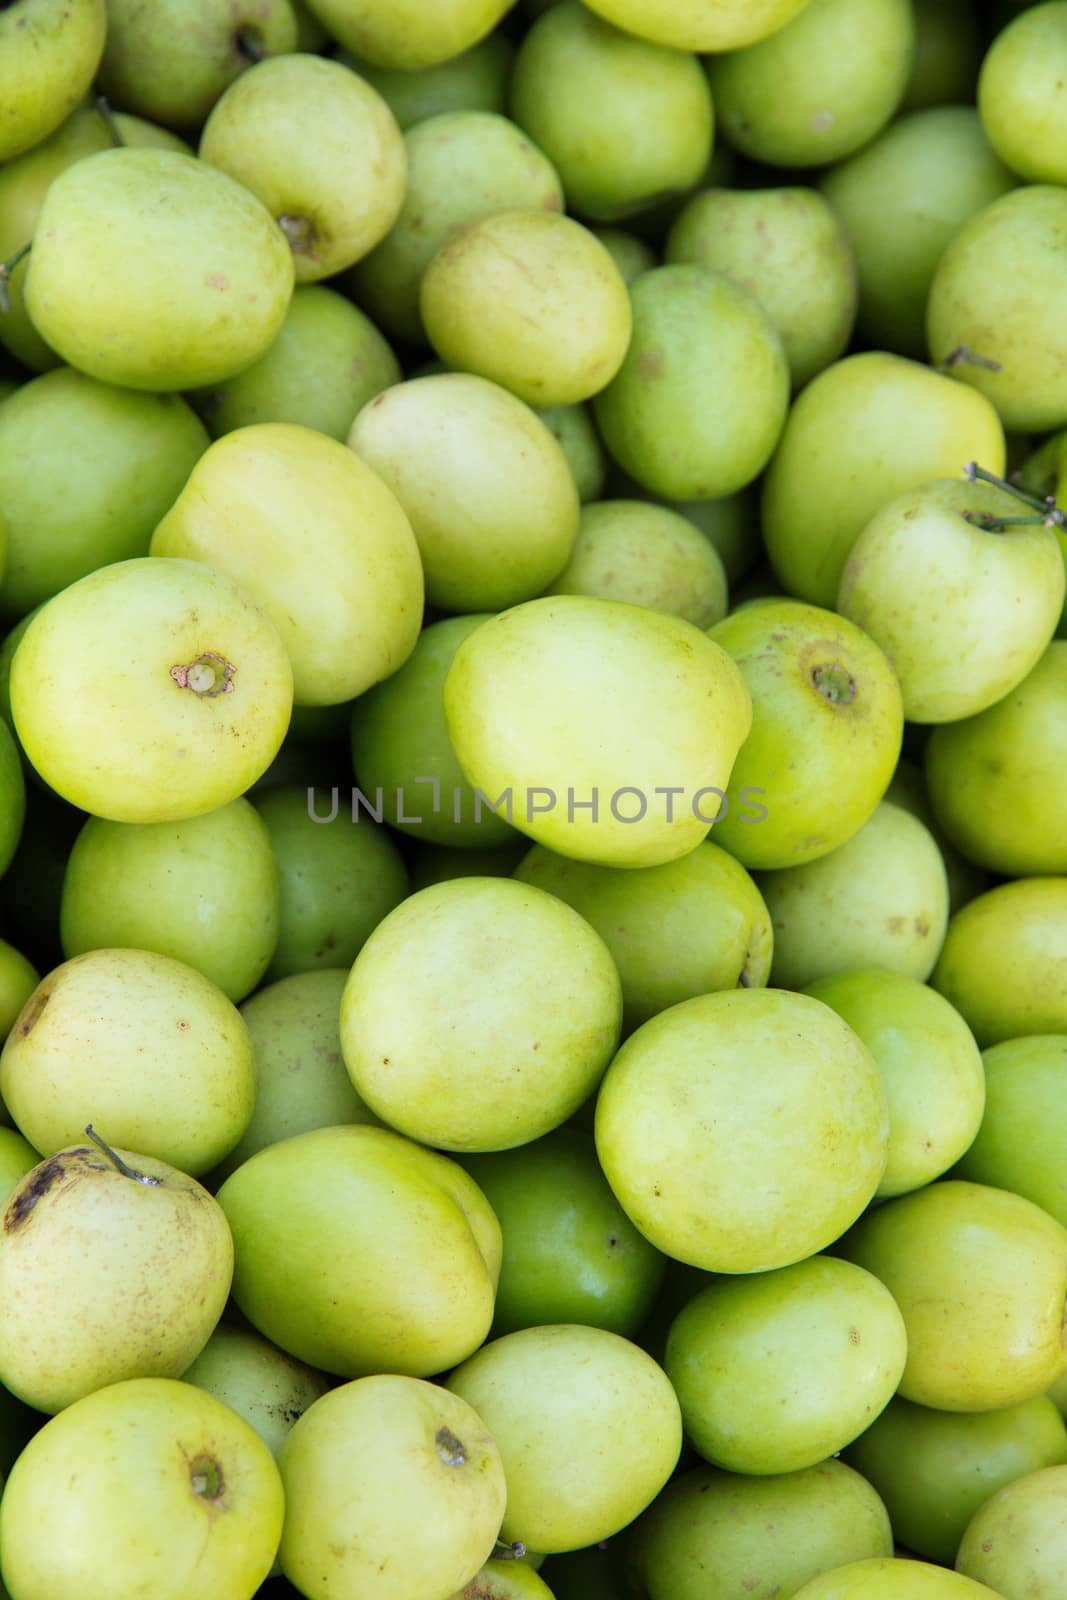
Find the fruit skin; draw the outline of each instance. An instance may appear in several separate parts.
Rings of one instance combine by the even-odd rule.
[[[282,1352],[251,1330],[220,1322],[193,1364],[182,1375],[182,1381],[212,1394],[240,1416],[257,1432],[276,1459],[295,1421],[316,1400],[331,1387],[329,1378]]]
[[[183,390],[221,381],[259,358],[275,339],[288,308],[294,280],[291,251],[266,208],[235,180],[195,159],[169,150],[122,148],[88,156],[59,175],[48,190],[37,222],[24,302],[38,332],[69,364],[105,382],[150,390]]]
[[[1067,1283],[1067,1230],[1030,1201],[996,1188],[948,1178],[887,1202],[866,1215],[834,1249],[882,1279],[902,1311],[908,1335],[908,1359],[898,1392],[903,1398],[944,1411],[982,1411],[1017,1404],[1044,1392],[1067,1369],[1067,1348],[1061,1332]]]
[[[447,1388],[474,1406],[498,1444],[507,1480],[507,1507],[499,1534],[504,1541],[519,1540],[529,1548],[547,1553],[589,1546],[618,1532],[650,1504],[673,1472],[683,1440],[678,1401],[664,1372],[642,1349],[613,1333],[592,1327],[556,1324],[524,1329],[488,1343],[448,1377]]]
[[[398,1131],[435,1148],[460,1152],[508,1149],[542,1136],[571,1116],[596,1088],[618,1043],[622,1009],[620,980],[606,944],[575,910],[548,892],[508,879],[475,877],[441,883],[410,896],[378,925],[355,960],[342,998],[340,1028],[345,1063],[356,1090],[377,1115]],[[439,1019],[448,1012],[452,1021],[444,1030]]]
[[[707,1271],[750,1273],[788,1265],[829,1246],[855,1220],[874,1194],[885,1167],[889,1125],[885,1092],[876,1064],[859,1038],[836,1014],[815,999],[779,990],[738,989],[689,1000],[650,1020],[624,1043],[607,1071],[598,1096],[595,1127],[598,1156],[614,1192],[635,1225],[664,1253]]]
[[[1051,1399],[1039,1397],[991,1412],[952,1413],[933,1410],[896,1397],[870,1428],[845,1451],[846,1460],[884,1497],[897,1537],[924,1559],[952,1563],[964,1531],[973,1514],[998,1488],[1033,1470],[1067,1461],[1067,1428]]]
[[[1028,1036],[995,1044],[983,1053],[986,1088],[985,1115],[974,1140],[956,1166],[954,1176],[1007,1189],[1035,1203],[1067,1227],[1067,1187],[1059,1154],[1067,1124],[1067,1099],[1064,1088],[1067,1077],[1067,1042],[1061,1034]]]
[[[899,680],[907,721],[956,724],[987,709],[1015,689],[1037,664],[1057,627],[1067,586],[1058,537],[1051,527],[1010,527],[993,532],[967,518],[974,516],[1011,517],[1019,510],[1014,497],[990,485],[953,479],[923,484],[887,502],[864,527],[845,561],[837,596],[837,609],[869,634],[885,652]]]
[[[816,376],[794,403],[762,487],[763,532],[770,565],[789,595],[833,609],[844,564],[859,534],[888,498],[931,480],[960,474],[971,460],[1000,475],[1005,467],[1003,429],[992,403],[966,386],[915,362],[880,351],[865,351],[837,362]]]
[[[981,1123],[985,1100],[985,1076],[980,1052],[963,1018],[934,990],[910,977],[883,969],[845,971],[811,983],[804,991],[834,1009],[856,1032],[870,1050],[884,1079],[889,1104],[890,1130],[887,1166],[876,1195],[885,1198],[917,1189],[939,1177],[969,1148]]]
[[[309,1600],[355,1600],[372,1593],[384,1600],[445,1600],[472,1578],[493,1550],[507,1495],[500,1453],[483,1420],[459,1397],[435,1385],[404,1376],[378,1374],[338,1387],[314,1403],[295,1424],[280,1452],[279,1463],[286,1496],[286,1514],[279,1555],[282,1570]]]
[[[734,759],[751,726],[751,702],[742,677],[725,651],[685,621],[625,603],[575,596],[536,599],[492,618],[461,644],[445,681],[444,704],[450,737],[464,773],[492,802],[511,792],[513,826],[559,854],[608,866],[631,867],[656,865],[679,858],[705,838],[714,820],[709,794],[719,811]],[[560,721],[559,696],[568,696],[565,733]]]
[[[515,51],[512,42],[499,32],[494,32],[469,48],[434,66],[409,71],[377,67],[350,52],[339,51],[336,57],[354,70],[382,95],[403,130],[434,116],[455,111],[475,110],[502,113],[506,112],[507,92]]]
[[[292,672],[281,636],[250,598],[228,578],[194,561],[143,557],[102,568],[71,585],[38,612],[23,634],[10,669],[12,716],[25,754],[48,784],[66,799],[90,813],[125,822],[175,821],[206,813],[242,794],[268,767],[284,739],[292,706]],[[202,692],[178,680],[209,653],[213,690]],[[231,692],[218,688],[230,667]]]
[[[1064,1516],[1064,1503],[1067,1492],[1067,1465],[1053,1465],[1019,1478],[1001,1488],[978,1509],[962,1537],[955,1563],[957,1571],[981,1582],[996,1583],[1008,1600],[1025,1597],[1029,1600],[1054,1600],[1061,1585],[1067,1549],[1067,1520]]]
[[[714,112],[705,72],[694,55],[659,46],[608,25],[583,6],[569,2],[552,8],[528,29],[517,56],[510,89],[512,116],[555,164],[563,180],[569,209],[587,220],[618,221],[674,194],[684,193],[703,178],[712,151]],[[655,138],[642,137],[641,130],[655,126]]]
[[[200,160],[224,171],[260,199],[288,237],[298,284],[332,277],[365,256],[390,231],[403,203],[407,167],[405,145],[393,114],[374,88],[339,62],[297,52],[260,61],[232,83],[212,110],[200,138]]]
[[[591,0],[590,9],[618,27],[634,34],[677,49],[705,52],[717,52],[741,48],[777,31],[803,10],[810,0],[715,0],[709,5],[696,0],[615,0]]]
[[[1042,184],[1067,183],[1067,166],[1061,149],[1067,125],[1059,95],[1067,62],[1067,5],[1055,1],[1030,7],[997,32],[983,60],[977,87],[977,104],[986,133],[1000,158],[1026,182]]]
[[[385,1370],[425,1377],[443,1372],[479,1347],[491,1324],[501,1248],[499,1223],[477,1185],[455,1162],[383,1128],[353,1124],[313,1129],[261,1149],[226,1179],[217,1196],[232,1228],[236,1249],[234,1300],[253,1326],[286,1352],[328,1373],[351,1378]]]
[[[750,1600],[755,1573],[766,1592],[775,1587],[786,1598],[818,1572],[851,1561],[891,1555],[893,1543],[889,1520],[877,1493],[861,1476],[836,1459],[794,1473],[754,1477],[737,1475],[700,1465],[676,1477],[635,1525],[631,1558],[651,1600],[704,1600],[710,1585],[718,1600]]]
[[[763,307],[724,275],[686,264],[657,267],[639,276],[630,287],[634,326],[627,354],[617,375],[593,400],[595,417],[612,457],[637,482],[663,499],[701,500],[725,497],[750,484],[767,464],[782,432],[789,399],[789,368],[781,338]]]
[[[1067,759],[1067,640],[1053,640],[1031,671],[998,702],[975,715],[936,729],[925,747],[925,774],[931,805],[949,840],[973,862],[1008,877],[1067,873],[1067,823],[1057,797],[1059,779]]]
[[[915,30],[911,5],[903,0],[810,0],[797,18],[769,37],[743,50],[711,57],[707,68],[722,136],[739,151],[757,161],[781,167],[812,167],[835,163],[865,145],[889,121],[903,97],[911,65]],[[855,49],[856,39],[863,38],[863,50]]]
[[[871,1559],[850,1564],[823,1574],[797,1590],[792,1600],[1004,1600],[987,1587],[939,1567],[906,1559]]]
[[[1067,1032],[1067,1003],[1062,976],[1067,967],[1067,877],[1018,878],[984,892],[963,906],[950,920],[942,950],[930,981],[964,1016],[982,1048],[1023,1035]],[[991,985],[990,973],[996,973],[997,982]]]
[[[54,131],[77,106],[90,87],[104,49],[107,21],[106,0],[28,0],[19,7],[5,6],[10,15],[0,15],[0,162],[7,162],[34,147]]]
[[[246,1600],[268,1573],[281,1532],[284,1512],[282,1482],[267,1446],[243,1420],[213,1396],[173,1379],[147,1378],[112,1384],[79,1400],[39,1430],[11,1470],[0,1509],[4,1580],[15,1593],[27,1596],[76,1592],[87,1600],[129,1600],[149,1592],[158,1600],[179,1600],[198,1589],[218,1600]],[[203,1471],[221,1476],[221,1495],[211,1496],[212,1482],[204,1483]]]
[[[700,1454],[711,1463],[738,1473],[779,1474],[809,1468],[836,1454],[880,1413],[897,1387],[906,1361],[907,1343],[903,1319],[888,1290],[869,1273],[837,1259],[817,1255],[775,1272],[716,1280],[686,1303],[670,1327],[664,1364],[680,1402],[687,1435]],[[803,1386],[797,1386],[797,1367],[804,1371]]]
[[[184,963],[142,949],[97,949],[67,961],[46,976],[26,1002],[0,1053],[0,1090],[14,1120],[36,1149],[46,1156],[76,1142],[86,1123],[95,1117],[116,1141],[196,1177],[210,1169],[240,1138],[251,1117],[255,1094],[255,1071],[250,1038],[234,1006],[211,980]]]
[[[824,609],[784,598],[737,610],[709,630],[709,636],[731,655],[744,678],[753,702],[753,726],[736,759],[727,791],[729,810],[715,826],[714,840],[749,868],[783,868],[814,860],[845,843],[871,817],[890,780],[899,752],[903,729],[902,703],[897,680],[881,649],[852,622]],[[766,813],[756,821],[740,802],[747,791]]]
[[[219,1319],[232,1283],[233,1244],[223,1211],[204,1187],[166,1163],[122,1149],[115,1153],[137,1172],[161,1180],[152,1187],[123,1174],[93,1145],[83,1142],[51,1156],[32,1169],[10,1193],[0,1220],[0,1377],[5,1387],[39,1411],[57,1412],[106,1385],[137,1377],[178,1377],[197,1356]],[[60,1300],[66,1311],[60,1322],[54,1312]]]
[[[448,61],[477,44],[491,32],[510,7],[514,0],[444,0],[430,9],[420,0],[308,0],[308,9],[337,42],[376,67],[392,70],[414,71]]]
[[[930,358],[936,365],[962,344],[988,362],[998,363],[996,372],[984,364],[963,361],[955,368],[958,378],[990,399],[1008,430],[1041,434],[1061,427],[1067,419],[1067,346],[1057,332],[1067,300],[1067,276],[1059,243],[1067,220],[1067,195],[1060,186],[1029,183],[987,204],[957,231],[943,253],[931,283],[927,305],[927,335]]]

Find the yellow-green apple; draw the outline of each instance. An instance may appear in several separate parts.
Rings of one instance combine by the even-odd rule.
[[[1060,1033],[1005,1040],[982,1053],[985,1076],[985,1113],[975,1138],[955,1168],[955,1176],[1009,1190],[1028,1198],[1067,1227],[1067,1182],[1060,1156],[1067,1129],[1067,1039]]]
[[[1067,122],[1059,93],[1067,63],[1067,7],[1059,0],[1029,6],[997,33],[983,59],[977,87],[977,108],[990,143],[1004,163],[1028,183],[1061,185],[1067,182],[1067,165],[1063,150]]]
[[[591,411],[585,404],[579,404],[534,408],[563,449],[582,503],[598,500],[603,493],[607,472],[606,454],[592,419]]]
[[[382,69],[414,71],[448,61],[486,37],[511,7],[515,0],[440,0],[430,9],[420,0],[306,0],[310,12],[343,47]]]
[[[1067,877],[1016,878],[976,897],[952,916],[931,983],[960,1011],[983,1047],[1025,1035],[1067,1032]]]
[[[819,1576],[796,1591],[793,1600],[1006,1600],[987,1587],[942,1567],[905,1558],[871,1559],[845,1565]]]
[[[11,1127],[0,1127],[0,1205],[4,1204],[12,1191],[23,1177],[40,1162],[41,1156],[22,1135]]]
[[[0,1041],[5,1038],[28,998],[40,981],[40,974],[23,953],[6,940],[0,940]]]
[[[554,1600],[553,1594],[535,1569],[522,1560],[506,1559],[488,1561],[461,1590],[457,1590],[450,1600]]]
[[[1057,1464],[1031,1472],[998,1489],[976,1512],[962,1536],[955,1563],[957,1571],[983,1583],[995,1584],[1006,1600],[1055,1600],[1061,1585],[1067,1553],[1067,1465]]]
[[[455,111],[476,110],[504,113],[507,104],[508,84],[516,50],[511,39],[496,30],[472,46],[432,66],[408,70],[376,66],[349,51],[339,50],[336,55],[381,93],[403,130],[435,115]],[[305,49],[318,46],[302,45]]]
[[[332,1386],[329,1378],[283,1352],[252,1330],[220,1322],[194,1362],[182,1375],[182,1381],[215,1396],[249,1424],[276,1457],[291,1428],[308,1407]]]
[[[876,1063],[858,1035],[827,1006],[807,996],[777,990],[737,989],[684,1001],[642,1025],[619,1050],[602,1083],[596,1108],[595,1131],[599,1160],[622,1207],[645,1236],[666,1254],[705,1270],[730,1273],[758,1272],[799,1262],[837,1240],[873,1198],[885,1168],[889,1128],[887,1097]]]
[[[7,162],[40,143],[72,113],[91,86],[103,52],[108,23],[106,0],[15,0],[0,11],[0,162]]]
[[[583,507],[579,531],[567,565],[545,592],[556,594],[579,594],[626,602],[675,615],[705,630],[721,620],[727,613],[727,582],[722,562],[711,543],[688,518],[666,506],[643,500],[602,500]]]
[[[342,998],[340,1028],[345,1063],[358,1094],[386,1123],[414,1140],[450,1151],[502,1150],[529,1142],[565,1122],[595,1090],[619,1041],[622,986],[605,942],[576,910],[543,890],[509,879],[478,877],[442,883],[413,894],[382,921],[357,956]]]
[[[803,10],[810,0],[591,0],[590,9],[627,32],[679,49],[707,52],[717,52],[738,49],[776,32]]]

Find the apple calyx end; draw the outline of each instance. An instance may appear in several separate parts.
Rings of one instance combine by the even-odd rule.
[[[236,668],[218,653],[209,651],[203,653],[188,664],[179,664],[169,668],[169,675],[180,689],[188,689],[199,698],[213,698],[221,694],[232,693],[235,687],[233,679]]]
[[[189,1463],[190,1486],[194,1494],[208,1501],[215,1502],[221,1498],[225,1487],[221,1467],[214,1458],[203,1453],[193,1458]]]
[[[811,669],[810,676],[813,687],[825,699],[833,705],[849,705],[855,700],[857,691],[856,681],[846,668],[838,662],[821,663]]]
[[[293,254],[314,257],[316,253],[317,235],[314,223],[309,217],[284,213],[277,220]]]

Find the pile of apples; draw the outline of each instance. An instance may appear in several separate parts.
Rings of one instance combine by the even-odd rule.
[[[0,0],[0,1504],[0,1592],[35,1600],[1064,1600],[1067,1566],[1067,609],[1067,0]]]

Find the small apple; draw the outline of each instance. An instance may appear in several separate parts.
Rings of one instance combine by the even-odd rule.
[[[489,1561],[459,1590],[452,1596],[450,1600],[555,1600],[553,1594],[535,1570],[522,1560],[506,1559]]]
[[[1030,6],[995,35],[983,60],[977,86],[977,106],[988,139],[1002,161],[1028,183],[1058,185],[1067,182],[1067,168],[1061,147],[1067,128],[1059,93],[1067,61],[1067,8],[1057,1]]]
[[[39,1164],[41,1156],[20,1133],[9,1127],[0,1127],[0,1205],[4,1205],[12,1191],[26,1174]]]
[[[431,1383],[401,1375],[374,1375],[337,1387],[314,1403],[294,1425],[279,1453],[286,1505],[279,1559],[283,1572],[309,1600],[362,1600],[376,1592],[384,1600],[448,1600],[477,1573],[494,1549],[510,1488],[505,1482],[500,1450],[482,1418],[459,1396]]]
[[[830,1008],[809,997],[779,990],[737,989],[688,1000],[645,1023],[618,1051],[600,1087],[595,1126],[598,1155],[611,1187],[634,1224],[662,1252],[709,1272],[756,1273],[800,1261],[837,1240],[873,1197],[885,1168],[889,1124],[885,1091],[875,1062],[860,1038]]]
[[[579,531],[567,565],[545,592],[555,594],[581,594],[641,605],[677,616],[705,630],[721,620],[727,613],[727,581],[721,560],[711,544],[688,518],[665,506],[642,500],[610,499],[583,506]]]
[[[706,52],[718,52],[738,49],[775,33],[801,12],[811,0],[591,0],[590,9],[627,32],[677,49]]]
[[[76,1142],[87,1120],[95,1116],[121,1144],[196,1176],[208,1170],[237,1142],[250,1120],[256,1088],[251,1041],[238,1011],[214,983],[184,963],[146,950],[104,948],[75,957],[49,973],[26,1002],[0,1054],[0,1092],[16,1124],[37,1150],[46,1156]]]
[[[902,1311],[908,1335],[908,1357],[899,1392],[903,1398],[946,1411],[985,1411],[1016,1404],[1042,1393],[1067,1369],[1067,1348],[1062,1329],[1067,1288],[1067,1229],[1031,1202],[1006,1191],[960,1180],[943,1180],[874,1208],[834,1249],[882,1279]]]
[[[154,1600],[180,1600],[194,1592],[210,1593],[212,1600],[249,1600],[270,1569],[283,1527],[283,1492],[278,1470],[266,1445],[230,1407],[192,1385],[155,1376],[112,1383],[74,1402],[37,1432],[13,1466],[0,1503],[3,1578],[14,1595],[77,1593],[86,1600],[133,1600],[150,1593]]]
[[[349,1378],[387,1370],[423,1377],[444,1371],[479,1347],[490,1327],[501,1252],[500,1225],[475,1182],[455,1162],[383,1128],[355,1124],[314,1129],[263,1148],[225,1179],[217,1198],[230,1224],[236,1247],[233,1299],[254,1327],[284,1351],[327,1373]]]
[[[1017,878],[977,896],[953,915],[930,983],[962,1013],[982,1048],[1024,1035],[1067,1032],[1067,876]]]
[[[846,1565],[823,1574],[797,1590],[792,1600],[1006,1600],[985,1586],[944,1568],[908,1559],[893,1558],[889,1559],[870,1559]]]
[[[164,1162],[104,1146],[94,1134],[91,1139],[50,1156],[26,1174],[9,1195],[0,1220],[0,1379],[10,1391],[40,1411],[55,1413],[106,1385],[137,1377],[177,1377],[192,1363],[218,1322],[230,1289],[234,1255],[230,1232],[222,1208],[199,1183]]]
[[[504,1541],[517,1541],[539,1552],[566,1551],[595,1543],[618,1532],[650,1504],[671,1475],[681,1451],[682,1427],[678,1402],[664,1372],[643,1350],[616,1334],[597,1328],[559,1323],[524,1329],[487,1343],[449,1376],[446,1389],[471,1404],[497,1443],[507,1481],[507,1505],[500,1532]]]
[[[465,110],[504,113],[507,108],[508,85],[515,53],[512,41],[499,31],[494,31],[472,46],[432,66],[408,70],[376,66],[349,51],[339,50],[336,57],[362,76],[386,101],[403,131],[435,115]],[[319,46],[301,45],[306,49]]]
[[[515,0],[440,0],[431,8],[426,7],[423,0],[307,0],[308,8],[339,44],[382,69],[414,71],[447,61],[486,38],[512,6]]]
[[[984,1116],[975,1138],[955,1168],[955,1175],[979,1183],[988,1184],[1026,1197],[1067,1227],[1067,1180],[1059,1157],[1067,1129],[1067,1039],[1061,1034],[1027,1036],[995,1044],[983,1053],[986,1092]]]
[[[16,0],[0,10],[0,162],[7,162],[40,143],[68,117],[89,90],[103,52],[108,23],[106,0]]]
[[[616,967],[603,940],[577,912],[551,894],[511,879],[465,878],[427,888],[409,897],[380,923],[355,960],[342,1000],[340,1028],[345,1063],[359,1096],[389,1125],[419,1142],[450,1151],[503,1150],[531,1141],[563,1123],[594,1092],[616,1047],[621,1025],[621,987]]]
[[[1057,1464],[1027,1474],[1002,1487],[977,1510],[962,1537],[955,1563],[957,1571],[979,1582],[995,1584],[1006,1600],[1057,1600],[1067,1556],[1067,1465]]]
[[[580,404],[536,408],[538,415],[559,443],[564,452],[582,503],[598,500],[603,493],[607,472],[607,459],[588,406]]]
[[[213,1395],[249,1423],[276,1458],[293,1425],[311,1404],[329,1390],[332,1382],[326,1376],[289,1356],[254,1331],[220,1322],[191,1366],[182,1375],[182,1381]]]

